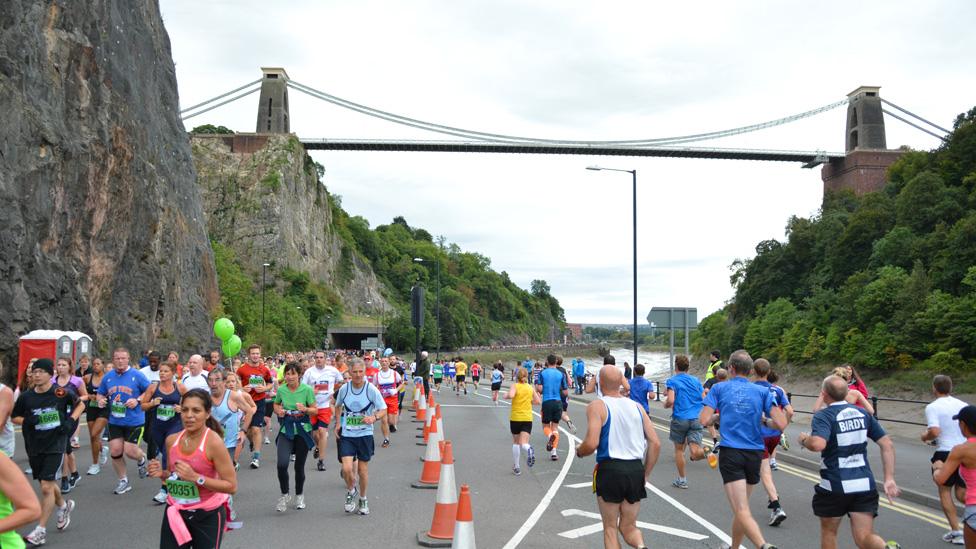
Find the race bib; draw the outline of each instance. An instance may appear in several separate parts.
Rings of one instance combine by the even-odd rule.
[[[331,394],[328,383],[316,383],[314,386],[314,390],[316,394],[320,394],[324,393]]]
[[[344,414],[343,423],[344,431],[351,432],[360,432],[366,430],[369,426],[364,421],[365,416],[361,413],[354,413],[348,412]]]
[[[259,375],[251,375],[249,378],[249,386],[260,386],[264,384],[264,378]]]
[[[122,402],[118,401],[113,401],[111,404],[110,413],[112,417],[119,418],[125,418],[127,410],[126,406]]]
[[[44,431],[58,428],[61,424],[61,419],[58,411],[54,408],[44,408],[35,412],[38,417],[38,421],[35,427],[36,430]]]
[[[200,502],[199,488],[195,483],[171,477],[166,482],[167,491],[169,495],[177,504],[186,505],[192,505]]]
[[[175,405],[160,404],[157,408],[156,418],[161,421],[168,421],[175,416]]]

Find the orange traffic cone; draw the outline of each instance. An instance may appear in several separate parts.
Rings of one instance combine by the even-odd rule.
[[[418,400],[420,399],[422,392],[422,385],[414,383],[414,389],[411,406],[413,411],[416,412],[418,405]]]
[[[462,485],[460,489],[454,533],[451,549],[476,549],[471,500],[469,485]]]
[[[417,410],[416,417],[412,421],[421,423],[425,421],[426,416],[428,407],[425,399],[421,398],[419,401],[419,405]]]
[[[446,439],[440,405],[439,404],[435,406],[434,415],[434,420],[437,424],[437,431],[439,432],[442,439]]]
[[[426,445],[429,438],[429,436],[431,425],[436,414],[436,409],[434,414],[427,414],[424,425],[422,429],[422,434],[418,435],[417,434],[417,438],[422,438],[423,440],[417,442],[417,445]]]
[[[458,502],[455,483],[453,454],[450,441],[445,441],[441,464],[440,479],[438,486],[434,512],[430,529],[425,532],[418,533],[418,544],[429,547],[449,547],[453,538],[458,507]]]
[[[440,477],[440,464],[442,457],[440,446],[443,442],[436,431],[436,424],[432,424],[432,430],[424,456],[421,458],[423,462],[422,471],[419,480],[410,484],[415,488],[437,488]]]

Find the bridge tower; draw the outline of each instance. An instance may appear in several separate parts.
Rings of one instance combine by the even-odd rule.
[[[276,67],[262,67],[263,78],[262,78],[256,129],[256,133],[290,133],[290,123],[287,84],[288,76],[284,68]]]
[[[845,141],[846,157],[833,159],[822,167],[822,177],[825,193],[843,190],[851,190],[858,195],[880,190],[886,184],[886,175],[888,167],[903,154],[903,151],[887,149],[885,128],[879,86],[861,86],[848,94],[848,103]]]

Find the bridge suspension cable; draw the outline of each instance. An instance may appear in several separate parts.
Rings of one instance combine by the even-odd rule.
[[[946,129],[931,122],[893,103],[882,98],[881,102],[898,110],[930,126],[939,130],[945,134],[950,133],[950,130]],[[905,119],[887,110],[882,109],[885,113],[924,132],[934,136],[940,139],[944,139],[945,136],[940,136]]]
[[[232,102],[247,96],[260,90],[260,79],[254,81],[202,102],[181,110],[180,112],[182,121],[205,113]],[[199,111],[190,113],[198,108],[215,102],[223,98],[253,86],[252,89],[226,100],[212,105]]]
[[[811,110],[778,119],[736,128],[698,134],[649,139],[596,141],[590,140],[559,140],[489,133],[432,123],[395,114],[352,102],[302,84],[293,80],[288,80],[288,86],[298,91],[344,108],[391,122],[424,130],[482,141],[501,143],[531,143],[560,145],[631,146],[635,147],[653,145],[677,144],[708,140],[751,132],[789,123],[822,113],[847,104],[847,99],[842,100]]]

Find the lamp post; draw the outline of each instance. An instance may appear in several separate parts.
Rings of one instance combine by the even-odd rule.
[[[435,261],[436,269],[436,277],[437,283],[435,297],[436,338],[436,343],[435,360],[439,360],[440,341],[441,335],[439,319],[440,319],[439,299],[440,283],[440,262],[439,259]],[[416,257],[413,259],[415,262],[428,263],[431,261]]]
[[[262,344],[266,344],[265,340],[266,336],[265,325],[265,300],[266,278],[266,270],[271,264],[266,262],[262,264],[262,290],[261,295],[262,301],[261,316],[262,340]]]
[[[637,304],[637,173],[636,169],[630,170],[609,168],[593,165],[586,168],[587,170],[600,171],[613,171],[629,173],[632,175],[632,229],[633,251],[633,270],[632,274],[633,282],[633,341],[634,367],[638,364]]]

